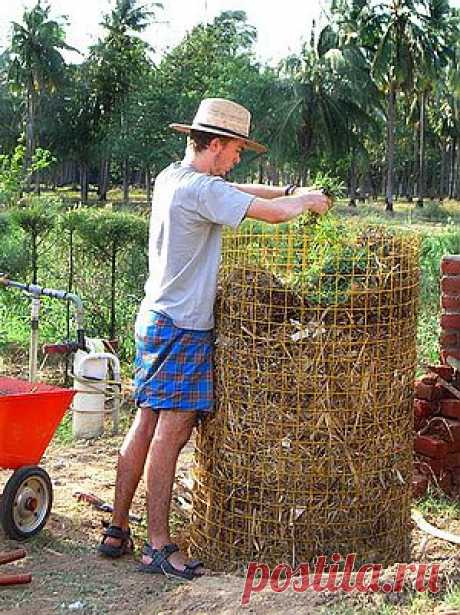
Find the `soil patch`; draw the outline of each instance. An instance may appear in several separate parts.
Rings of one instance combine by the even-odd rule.
[[[136,571],[139,550],[145,538],[145,524],[132,526],[137,549],[135,555],[115,562],[101,558],[95,553],[101,532],[101,521],[109,519],[109,515],[95,510],[90,505],[76,500],[72,495],[77,491],[98,494],[104,501],[111,502],[113,495],[117,453],[122,437],[106,435],[96,440],[63,446],[55,442],[51,443],[41,464],[48,472],[53,482],[55,499],[52,513],[46,528],[35,538],[24,543],[7,540],[0,531],[0,550],[5,551],[24,546],[28,554],[26,559],[2,567],[1,573],[27,571],[33,574],[31,585],[0,588],[0,613],[14,615],[50,615],[62,614],[102,615],[106,613],[133,615],[153,615],[179,613],[211,614],[256,613],[270,614],[327,613],[360,613],[362,608],[377,613],[384,603],[396,604],[397,613],[405,613],[412,594],[408,592],[396,596],[380,594],[371,595],[312,593],[295,594],[291,589],[278,595],[268,589],[253,596],[249,607],[241,608],[241,598],[245,578],[235,575],[211,574],[192,583],[183,583],[158,576],[149,577]],[[413,559],[432,563],[439,562],[446,572],[443,581],[443,589],[459,587],[458,547],[433,539],[420,552],[424,536],[414,529]],[[180,469],[182,474],[189,474],[193,456],[193,443],[181,454]],[[142,483],[133,503],[132,512],[145,518],[143,487]],[[175,516],[175,538],[185,548],[189,531]],[[460,521],[456,519],[432,519],[438,526],[460,533]],[[3,470],[0,474],[0,488],[12,473]],[[344,612],[341,607],[350,607]]]

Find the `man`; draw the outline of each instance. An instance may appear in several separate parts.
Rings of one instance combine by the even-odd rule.
[[[133,549],[128,525],[128,510],[145,465],[145,474],[148,520],[148,541],[143,552],[141,570],[189,579],[202,574],[202,563],[188,560],[171,541],[168,521],[173,482],[179,453],[188,440],[197,421],[211,411],[213,406],[212,375],[212,344],[213,310],[220,257],[222,227],[226,225],[235,228],[246,218],[273,223],[285,222],[307,211],[324,214],[330,206],[329,200],[321,191],[251,185],[230,184],[222,179],[240,160],[240,154],[245,148],[260,152],[266,151],[265,147],[249,139],[250,113],[242,106],[224,99],[204,99],[200,105],[192,125],[172,124],[171,128],[189,135],[185,157],[181,162],[173,163],[159,174],[156,180],[152,206],[149,245],[149,276],[136,324],[135,398],[138,412],[119,454],[112,524],[106,531],[99,549],[106,556],[119,557]]]

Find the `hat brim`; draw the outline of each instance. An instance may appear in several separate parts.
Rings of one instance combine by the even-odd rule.
[[[241,139],[245,143],[245,147],[254,151],[258,153],[264,153],[268,151],[267,147],[261,144],[251,140],[244,137],[233,137],[227,132],[216,129],[208,129],[204,127],[194,128],[189,125],[173,123],[168,126],[177,131],[185,134],[189,134],[191,130],[198,130],[201,132],[208,132],[214,134],[237,139]]]

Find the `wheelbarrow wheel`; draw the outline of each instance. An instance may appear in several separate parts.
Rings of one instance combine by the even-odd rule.
[[[52,484],[48,473],[43,469],[37,466],[24,466],[15,471],[6,483],[1,500],[0,511],[0,519],[5,532],[10,537],[17,540],[24,540],[40,532],[46,523],[52,507],[53,495]]]

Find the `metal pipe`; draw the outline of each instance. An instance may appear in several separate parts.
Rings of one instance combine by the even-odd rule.
[[[35,382],[37,373],[38,353],[38,333],[39,323],[40,301],[40,295],[32,295],[31,316],[31,330],[29,356],[29,382]]]
[[[58,299],[72,302],[75,309],[75,318],[77,333],[77,340],[79,348],[86,351],[84,327],[84,310],[82,301],[76,294],[65,291],[42,287],[36,284],[26,284],[9,279],[4,273],[0,273],[0,284],[21,290],[35,297],[46,296]]]

